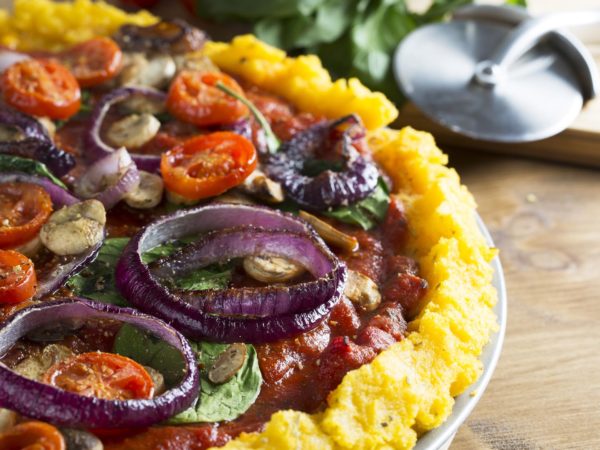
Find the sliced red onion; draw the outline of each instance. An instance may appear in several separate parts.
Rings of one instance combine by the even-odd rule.
[[[82,253],[77,255],[69,256],[54,256],[57,260],[55,264],[47,264],[40,267],[36,267],[37,287],[34,298],[39,299],[55,292],[61,287],[73,276],[77,274],[88,265],[95,260],[102,246],[104,239]]]
[[[339,299],[346,279],[346,266],[332,254],[308,225],[296,217],[266,208],[235,204],[213,204],[192,209],[179,211],[172,215],[161,218],[138,232],[129,242],[116,267],[116,284],[122,295],[138,308],[170,322],[185,334],[195,339],[205,339],[223,342],[266,342],[292,336],[311,329],[318,325],[326,316]],[[284,231],[293,236],[300,234],[306,236],[306,256],[307,267],[315,274],[327,273],[301,295],[316,296],[321,299],[319,304],[301,310],[298,305],[289,303],[279,312],[274,299],[263,298],[272,294],[267,294],[254,300],[265,307],[258,312],[265,317],[236,317],[208,313],[201,308],[187,302],[176,292],[170,291],[155,278],[140,257],[143,253],[163,243],[185,237],[234,227],[247,227],[248,240],[260,238],[263,242],[268,241],[265,235],[257,236],[253,227],[260,227],[268,231]],[[226,257],[235,254],[238,243],[244,240],[241,233],[227,241],[226,234],[215,234],[211,246],[194,253],[198,257],[211,252],[214,258],[218,251],[219,241],[225,245],[221,249]],[[330,280],[335,286],[331,297],[325,298]],[[287,242],[289,249],[300,241]],[[280,239],[284,233],[273,233]],[[224,306],[220,311],[225,312],[229,306]],[[248,309],[240,306],[239,311]],[[207,293],[198,293],[199,297]]]
[[[45,302],[20,310],[0,326],[0,355],[5,353],[21,338],[31,331],[57,319],[63,320],[82,319],[112,319],[132,324],[149,332],[168,343],[181,352],[186,364],[186,373],[179,385],[152,399],[124,400],[110,400],[84,396],[24,377],[0,363],[0,406],[16,411],[28,417],[53,423],[58,425],[88,428],[137,428],[149,426],[165,420],[191,406],[198,395],[199,385],[199,375],[194,354],[185,338],[173,328],[156,318],[142,314],[135,310],[98,303],[84,299],[62,299],[58,301]]]
[[[298,133],[290,140],[282,144],[277,153],[267,156],[265,170],[272,179],[281,183],[286,192],[287,196],[303,207],[314,210],[325,210],[331,207],[349,205],[365,198],[376,188],[379,175],[377,167],[360,154],[351,144],[356,135],[354,115],[330,123],[320,123]],[[327,170],[313,177],[302,174],[305,161],[309,158],[318,158],[318,153],[331,152],[332,146],[339,146],[340,155],[346,165],[342,172]],[[340,133],[339,128],[349,122],[351,126]]]
[[[91,155],[94,160],[102,158],[111,154],[117,150],[103,141],[100,135],[101,130],[104,119],[112,106],[129,98],[136,95],[143,96],[153,101],[164,103],[166,100],[166,94],[160,91],[151,88],[141,87],[125,87],[115,90],[101,98],[94,108],[91,119],[91,126],[88,131],[86,137],[87,146]],[[150,172],[157,172],[160,166],[160,155],[132,154],[133,159],[140,170],[144,170]]]
[[[25,138],[21,140],[0,142],[0,153],[8,154],[37,160],[47,165],[50,170],[57,176],[62,176],[69,172],[75,165],[75,160],[73,156],[56,147],[45,129],[36,119],[31,117],[4,104],[0,104],[0,124],[14,127],[20,130],[24,134]]]
[[[26,54],[7,49],[0,49],[0,73],[7,69],[9,67],[16,63],[30,58],[30,56]]]
[[[125,148],[121,148],[98,160],[90,166],[83,176],[78,181],[75,188],[77,193],[83,198],[89,199],[93,198],[101,201],[107,210],[116,205],[127,193],[137,188],[140,181],[140,176],[136,165]]]
[[[15,182],[31,183],[41,186],[51,197],[55,209],[61,208],[63,206],[68,206],[79,202],[80,200],[67,191],[46,178],[17,172],[0,173],[0,183]]]
[[[262,229],[249,226],[214,231],[205,235],[196,242],[189,245],[174,254],[160,259],[151,265],[151,273],[157,277],[175,279],[182,275],[204,267],[210,264],[255,255],[281,256],[294,261],[305,267],[315,278],[315,280],[290,286],[278,285],[203,291],[176,291],[179,297],[192,306],[209,314],[232,315],[241,315],[257,317],[267,317],[304,311],[317,307],[331,298],[340,296],[343,283],[339,281],[344,277],[345,268],[320,239],[311,234]]]

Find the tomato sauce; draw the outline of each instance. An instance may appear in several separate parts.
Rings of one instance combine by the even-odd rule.
[[[385,222],[375,229],[367,232],[354,227],[336,223],[336,227],[358,239],[360,247],[355,253],[338,252],[338,256],[345,261],[349,268],[370,277],[379,286],[383,299],[378,308],[370,312],[362,311],[345,297],[334,307],[328,319],[313,330],[296,337],[256,346],[260,366],[264,381],[257,401],[244,415],[231,422],[177,426],[158,426],[132,432],[126,436],[104,438],[106,450],[151,449],[202,449],[222,445],[242,432],[259,431],[274,412],[285,409],[316,412],[326,407],[328,394],[337,386],[347,372],[371,361],[378,353],[403,338],[406,330],[406,318],[414,314],[427,288],[426,281],[418,277],[418,267],[414,260],[404,254],[408,227],[402,204],[397,200],[392,200]],[[309,114],[299,113],[279,98],[242,83],[248,97],[263,113],[271,123],[274,131],[282,139],[288,139],[298,132],[324,119]],[[150,211],[139,211],[120,204],[108,213],[108,237],[131,236],[141,227],[168,211],[165,205]],[[158,136],[143,148],[143,153],[158,153],[190,132],[190,128],[173,123],[162,128]],[[81,145],[81,124],[65,125],[58,133],[60,142],[76,154]],[[88,337],[98,348],[104,348],[110,338]],[[254,125],[254,137],[259,140],[259,130]]]

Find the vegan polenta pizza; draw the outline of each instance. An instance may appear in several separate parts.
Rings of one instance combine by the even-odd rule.
[[[383,95],[369,91],[357,79],[333,81],[314,56],[290,57],[246,34],[228,43],[209,42],[203,32],[180,20],[160,21],[146,13],[129,15],[107,5],[86,0],[57,4],[44,0],[19,0],[12,15],[0,14],[0,77],[0,448],[89,449],[292,449],[411,448],[419,435],[441,424],[451,412],[453,399],[477,379],[482,369],[478,356],[496,326],[490,262],[494,255],[476,226],[474,203],[430,135],[407,128],[397,131],[386,128],[398,113]]]

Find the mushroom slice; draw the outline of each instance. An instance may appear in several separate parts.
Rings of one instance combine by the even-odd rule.
[[[257,169],[245,179],[241,186],[244,191],[264,201],[271,203],[280,203],[284,201],[284,196],[281,184],[270,179],[262,171]]]
[[[18,417],[17,413],[11,410],[7,409],[0,408],[0,433],[1,433],[15,426],[17,421]]]
[[[103,204],[96,200],[92,199],[69,206],[65,206],[52,214],[47,222],[40,231],[40,238],[45,247],[54,253],[63,256],[79,254],[100,242],[103,238],[106,221],[106,213]]]
[[[50,118],[46,117],[37,117],[38,122],[45,128],[51,138],[54,139],[56,131],[56,126],[55,124]]]
[[[84,430],[65,428],[61,428],[60,431],[65,441],[66,450],[103,450],[104,448],[102,442],[94,435]]]
[[[156,136],[160,128],[161,122],[151,114],[145,113],[141,114],[132,114],[112,124],[107,133],[107,140],[116,147],[120,147],[133,148],[142,146]]]
[[[219,68],[212,62],[212,60],[200,52],[192,52],[174,56],[174,61],[175,61],[178,73],[184,70],[188,70],[201,73],[212,72],[220,72]]]
[[[211,367],[208,373],[208,377],[211,382],[217,384],[222,384],[232,379],[243,366],[247,356],[247,349],[245,344],[241,343],[234,343],[229,346],[220,354]]]
[[[9,125],[4,124],[0,124],[0,142],[16,142],[25,139],[25,135],[19,128]]]
[[[140,182],[137,188],[129,192],[125,195],[124,200],[130,207],[140,209],[149,209],[158,205],[162,200],[164,185],[162,178],[158,175],[139,170]]]
[[[160,88],[166,86],[176,73],[176,66],[172,57],[166,54],[162,54],[156,55],[148,59],[141,53],[126,54],[124,66],[120,74],[119,79],[120,84],[124,86],[130,85],[145,86]]]
[[[153,382],[154,388],[154,398],[160,395],[166,391],[166,387],[164,377],[159,371],[149,366],[143,366],[150,376]]]
[[[372,311],[378,307],[381,302],[381,295],[375,282],[368,277],[354,270],[348,270],[348,277],[344,293],[352,302],[357,304],[366,311]]]
[[[307,212],[301,210],[298,215],[308,222],[325,242],[351,252],[357,251],[359,247],[358,241],[355,237],[345,234],[326,222]]]
[[[243,265],[244,269],[248,275],[258,281],[265,283],[281,283],[295,278],[304,273],[305,269],[302,265],[285,258],[273,256],[262,256],[258,255],[245,257],[243,261]]]
[[[54,344],[49,344],[42,351],[37,354],[33,355],[22,361],[14,368],[14,371],[27,378],[39,381],[48,370],[52,366],[57,363],[74,355],[73,352],[68,348],[62,345]]]

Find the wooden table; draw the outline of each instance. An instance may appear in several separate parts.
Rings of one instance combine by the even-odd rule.
[[[473,413],[459,431],[450,449],[456,450],[479,449],[511,450],[556,449],[600,449],[600,170],[530,160],[523,158],[481,154],[471,151],[449,151],[452,163],[478,201],[481,215],[488,226],[500,251],[508,289],[508,327],[501,359],[485,394]]]

